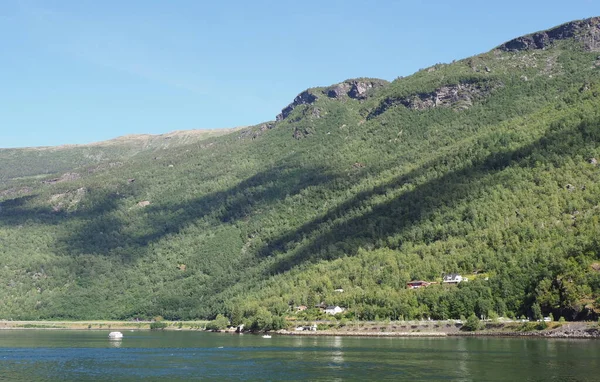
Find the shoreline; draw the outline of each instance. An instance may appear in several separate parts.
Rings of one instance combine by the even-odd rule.
[[[533,338],[564,339],[600,339],[600,335],[586,335],[575,333],[565,333],[533,332],[488,332],[484,331],[472,332],[444,333],[434,332],[421,332],[417,333],[411,332],[382,332],[378,333],[358,332],[323,331],[299,333],[291,332],[284,332],[280,331],[275,333],[280,335],[289,336],[326,337],[383,337],[406,338],[438,338],[461,337],[492,337],[515,338],[520,338],[524,337]]]
[[[400,322],[388,323],[366,322],[355,322],[346,326],[338,326],[333,322],[327,323],[329,327],[314,331],[305,330],[301,331],[283,329],[269,332],[276,335],[297,336],[333,336],[356,337],[414,337],[418,338],[469,337],[507,337],[514,338],[523,337],[546,338],[589,339],[600,339],[600,325],[596,322],[570,322],[566,323],[550,322],[547,329],[537,330],[531,328],[532,323],[508,322],[492,324],[488,322],[482,330],[474,331],[461,331],[461,325],[452,321],[423,321],[421,322]],[[151,325],[154,321],[111,321],[91,320],[89,321],[0,321],[0,331],[5,330],[81,330],[104,331],[127,330],[152,330]],[[154,330],[179,331],[206,331],[205,326],[209,321],[199,321],[160,321],[166,326]],[[235,328],[219,331],[223,333],[235,334]],[[253,332],[244,332],[249,334]]]
[[[12,321],[0,320],[0,331],[5,330],[91,330],[96,331],[100,330],[104,331],[125,330],[152,330],[151,325],[157,321],[118,321],[100,320],[78,321],[24,321],[20,320]],[[194,321],[165,321],[158,321],[166,323],[164,330],[182,330],[193,331],[204,330],[204,328],[209,321],[202,320]]]
[[[366,325],[359,327],[347,327],[313,331],[297,331],[281,330],[274,333],[283,335],[296,336],[337,336],[360,337],[504,337],[517,338],[521,337],[542,338],[585,339],[600,339],[600,325],[595,322],[573,322],[565,323],[551,322],[546,329],[537,330],[532,327],[535,323],[524,323],[510,322],[491,324],[487,324],[485,328],[475,331],[465,331],[461,330],[462,325],[442,325],[440,321],[434,323],[410,324],[400,325],[404,328],[412,328],[408,330],[386,330],[390,326],[384,327],[373,325]],[[399,326],[394,324],[393,329]]]

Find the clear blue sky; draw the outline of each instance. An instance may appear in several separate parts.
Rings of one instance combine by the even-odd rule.
[[[244,126],[270,120],[301,91],[308,87],[329,85],[353,77],[377,77],[391,80],[439,62],[448,62],[486,51],[511,38],[573,20],[600,15],[600,0],[540,1],[481,1],[305,0],[301,1],[229,0],[214,1],[190,0],[161,1],[157,0],[1,0],[0,8],[0,147],[42,146],[93,142],[133,133],[162,133],[174,130]]]

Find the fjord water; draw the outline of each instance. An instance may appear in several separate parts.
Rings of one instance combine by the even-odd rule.
[[[126,331],[122,341],[110,341],[105,331],[19,330],[0,331],[0,381],[44,381],[213,380],[394,380],[421,381],[575,381],[600,380],[600,340],[580,340],[517,338],[379,338],[273,336],[270,340],[254,335],[239,335],[193,332],[172,332]]]

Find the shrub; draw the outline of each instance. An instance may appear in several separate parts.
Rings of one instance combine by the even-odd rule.
[[[499,316],[495,311],[491,310],[489,310],[488,313],[488,318],[494,323],[498,322]]]
[[[535,328],[537,330],[543,330],[548,328],[548,324],[544,321],[543,320],[536,323]]]
[[[219,313],[215,319],[215,320],[210,321],[206,326],[207,331],[208,330],[222,330],[226,329],[229,324],[229,320],[224,315],[220,314]]]
[[[535,329],[535,323],[531,322],[524,322],[516,329],[519,331],[523,332],[527,332],[531,331]]]
[[[476,314],[471,314],[464,323],[461,329],[467,331],[475,331],[480,329],[481,328],[481,324],[479,319],[474,315]]]
[[[153,330],[162,330],[166,328],[167,326],[167,322],[157,321],[155,322],[150,323],[150,329]]]

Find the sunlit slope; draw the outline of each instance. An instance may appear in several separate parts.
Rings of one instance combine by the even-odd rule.
[[[1,192],[0,229],[0,316],[7,318],[125,318],[162,316],[172,319],[211,318],[222,311],[235,320],[276,324],[278,317],[291,314],[294,306],[324,302],[348,307],[348,315],[364,319],[467,316],[471,314],[530,315],[537,309],[572,319],[596,316],[600,287],[599,258],[600,172],[600,60],[595,41],[598,19],[591,19],[518,39],[478,56],[448,64],[439,64],[393,82],[364,78],[302,92],[274,121],[199,141],[138,152],[117,164],[69,169],[44,179],[23,179]],[[472,279],[452,289],[438,284],[421,290],[406,290],[406,283],[414,278],[440,282],[443,274],[457,272]]]
[[[52,147],[37,147],[13,149],[0,148],[0,186],[8,187],[10,183],[18,185],[20,180],[43,180],[50,175],[88,166],[90,171],[96,166],[115,166],[137,154],[144,151],[158,151],[168,149],[174,149],[183,144],[188,144],[229,133],[236,129],[220,129],[218,130],[200,130],[178,131],[160,135],[133,135],[125,136],[106,141],[83,145],[68,145]]]

